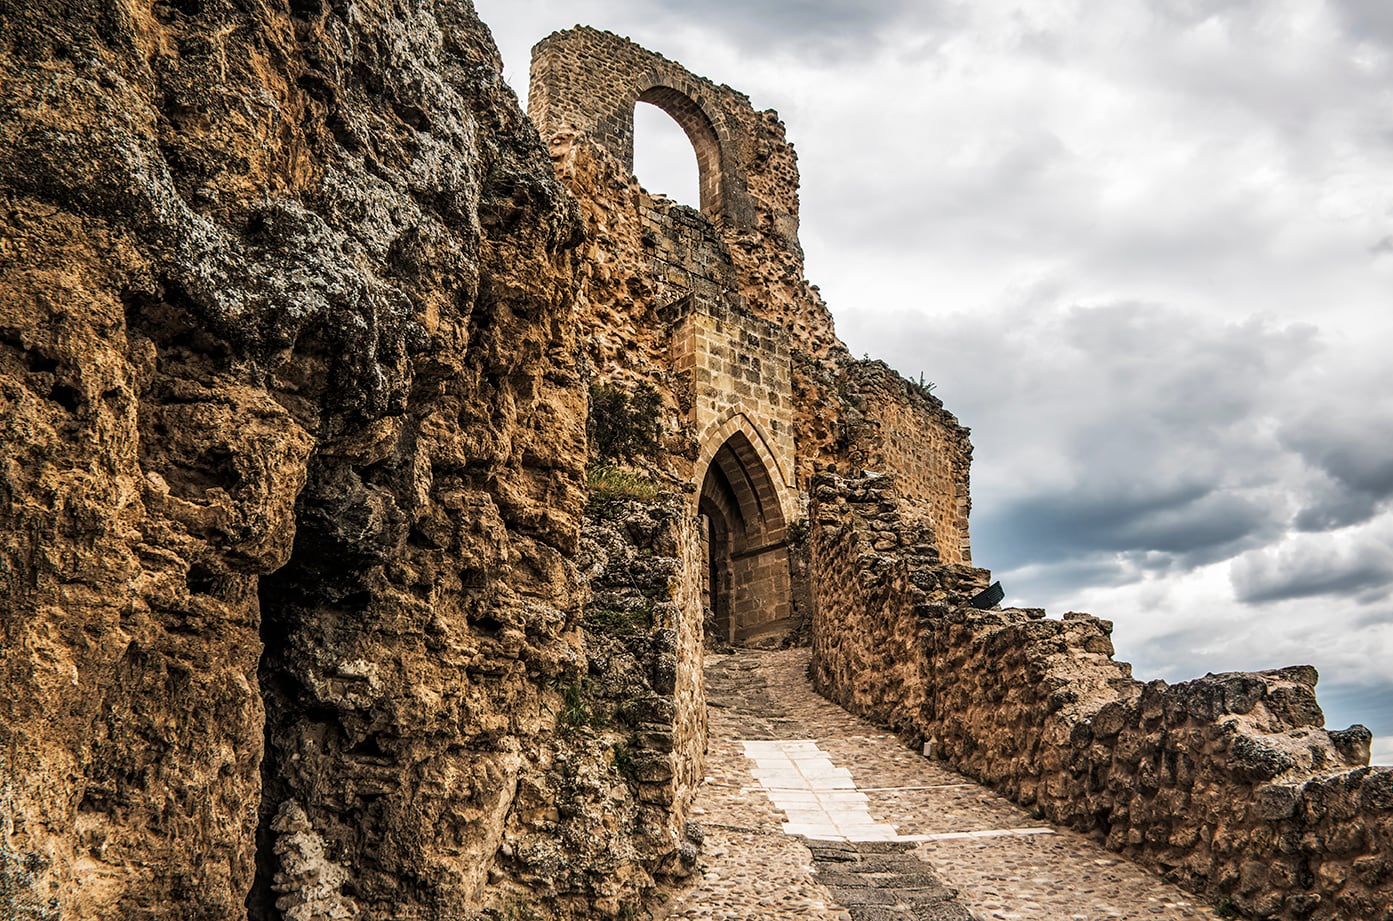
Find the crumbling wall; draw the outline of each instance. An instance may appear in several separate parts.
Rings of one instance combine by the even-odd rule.
[[[662,390],[670,390],[671,360],[667,335],[668,321],[659,311],[697,291],[712,301],[731,288],[734,270],[728,254],[701,214],[663,198],[650,196],[613,155],[574,130],[560,130],[548,138],[555,173],[576,199],[585,232],[577,268],[576,312],[578,325],[586,334],[579,340],[593,374],[611,382],[647,382]],[[686,412],[670,402],[674,417]]]
[[[820,476],[813,500],[810,540],[817,607],[811,668],[818,689],[848,708],[875,720],[1054,821],[1100,837],[1108,846],[1254,918],[1363,919],[1393,917],[1393,770],[1367,768],[1370,736],[1364,727],[1328,732],[1314,693],[1316,672],[1308,667],[1209,676],[1180,684],[1135,681],[1127,664],[1112,660],[1111,623],[1081,613],[1048,620],[1040,610],[976,610],[962,603],[987,577],[983,571],[934,564],[920,523],[890,477],[844,478]]]
[[[940,562],[952,564],[971,564],[969,525],[971,444],[968,431],[923,384],[905,379],[880,361],[853,361],[845,364],[840,388],[846,430],[844,454],[850,474],[865,470],[894,475],[895,491],[905,501],[904,512],[927,517]]]
[[[583,667],[582,587],[574,567],[585,495],[585,380],[577,358],[573,293],[580,226],[535,131],[500,78],[497,51],[468,3],[272,6],[208,0],[135,6],[84,1],[56,8],[0,1],[0,209],[0,580],[0,684],[0,871],[8,899],[36,918],[414,918],[527,909],[538,892],[502,861],[506,828],[515,855],[546,830],[517,818],[519,790],[546,788],[564,752],[577,774],[609,769],[612,751],[569,750],[558,740],[566,677]],[[602,915],[642,889],[644,873],[684,847],[671,836],[645,838],[647,851],[579,848],[569,857],[577,877],[614,876],[616,889],[573,892],[562,910]],[[604,802],[633,810],[643,789],[621,783]]]
[[[701,299],[716,290],[723,305],[745,310],[788,335],[794,363],[810,365],[808,372],[792,374],[794,439],[800,449],[793,474],[800,489],[807,490],[820,448],[828,444],[828,391],[818,387],[848,358],[825,304],[803,275],[803,254],[798,241],[798,174],[795,153],[775,112],[755,110],[746,95],[688,72],[678,64],[612,34],[584,27],[553,34],[534,47],[528,110],[552,145],[560,176],[589,215],[594,201],[595,222],[615,231],[596,243],[595,253],[606,266],[651,265],[656,284],[650,309],[669,305],[688,290]],[[640,100],[660,106],[682,125],[693,142],[701,173],[702,215],[639,192],[633,178],[633,109]],[[613,298],[596,294],[589,299],[594,305],[635,300],[632,293],[617,290]]]
[[[900,498],[895,475],[870,474],[850,479],[825,472],[815,479],[809,522],[809,557],[813,596],[812,663],[814,683],[820,691],[848,709],[909,736],[920,732],[932,716],[937,683],[932,670],[933,615],[943,597],[966,598],[985,587],[990,575],[984,570],[941,563],[931,526],[906,514],[914,507]]]
[[[738,519],[751,529],[735,556],[722,544],[725,571],[713,633],[746,641],[777,642],[793,624],[786,528],[800,516],[795,439],[800,413],[791,386],[791,341],[786,330],[752,313],[740,292],[725,234],[707,215],[645,192],[613,153],[566,126],[551,136],[551,150],[558,175],[576,196],[590,232],[586,263],[581,266],[578,305],[582,326],[590,331],[583,343],[596,383],[624,388],[653,387],[665,407],[658,456],[651,458],[666,474],[699,487],[733,436],[749,456],[736,465],[742,472],[759,468],[751,483],[759,495]],[[692,511],[700,503],[700,489],[692,495]]]

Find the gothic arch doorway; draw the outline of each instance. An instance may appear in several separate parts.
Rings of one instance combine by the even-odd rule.
[[[739,645],[758,645],[780,639],[792,625],[792,611],[787,526],[773,478],[747,435],[737,430],[714,453],[703,478],[698,506],[705,538],[706,560],[705,600],[712,613],[715,638]]]

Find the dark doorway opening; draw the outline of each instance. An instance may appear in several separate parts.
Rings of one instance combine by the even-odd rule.
[[[704,475],[698,510],[704,521],[707,553],[706,601],[713,614],[713,639],[737,645],[767,645],[778,641],[793,625],[786,523],[771,474],[746,436],[737,431],[718,449]]]

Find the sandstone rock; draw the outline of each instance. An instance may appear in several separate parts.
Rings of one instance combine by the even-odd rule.
[[[0,472],[0,568],[4,573],[3,850],[23,871],[21,900],[70,918],[420,917],[485,904],[511,882],[490,872],[517,791],[552,773],[558,680],[580,662],[580,586],[572,564],[584,499],[584,393],[570,321],[579,223],[536,134],[500,78],[497,51],[468,3],[262,6],[210,0],[144,6],[4,4],[0,21],[5,106],[0,114],[0,184],[5,191],[0,257],[0,438],[8,448]],[[609,750],[579,754],[578,777],[610,764]],[[632,897],[621,883],[600,900]],[[609,868],[638,858],[604,854]]]

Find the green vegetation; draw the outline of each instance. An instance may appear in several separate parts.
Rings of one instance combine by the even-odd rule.
[[[558,716],[558,724],[563,728],[603,727],[607,722],[603,715],[596,712],[590,703],[594,684],[588,677],[580,676],[570,683],[555,686],[562,696],[562,704]]]
[[[641,458],[656,459],[660,450],[662,403],[660,394],[649,384],[639,384],[631,393],[616,385],[592,383],[590,387],[590,409],[587,428],[592,456],[605,461],[620,461]]]
[[[652,625],[653,601],[645,599],[643,604],[624,609],[608,608],[599,608],[587,609],[584,614],[584,621],[587,626],[595,628],[597,632],[609,635],[628,635],[646,632]]]
[[[612,514],[617,503],[627,500],[653,502],[659,496],[659,488],[653,481],[641,473],[603,464],[588,471],[589,499],[586,510],[593,515],[604,517]]]
[[[1215,905],[1215,909],[1220,918],[1229,919],[1236,919],[1241,917],[1239,910],[1231,897],[1225,896],[1216,901]]]
[[[613,765],[615,769],[624,780],[631,785],[637,785],[637,765],[635,761],[631,742],[615,742],[612,747],[613,755]]]
[[[543,917],[533,906],[517,901],[510,901],[503,911],[502,921],[543,921]]]

